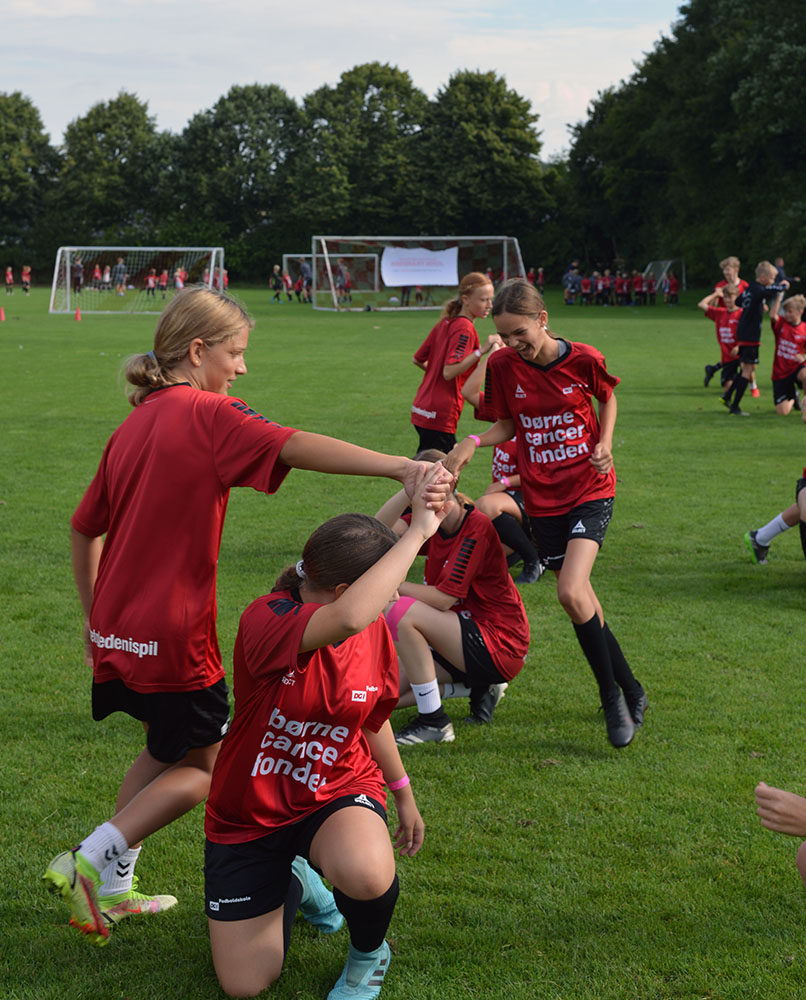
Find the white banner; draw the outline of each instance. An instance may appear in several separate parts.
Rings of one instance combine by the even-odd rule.
[[[457,286],[459,282],[458,275],[458,247],[435,251],[419,248],[386,247],[381,258],[381,275],[384,285],[393,287],[422,286]]]

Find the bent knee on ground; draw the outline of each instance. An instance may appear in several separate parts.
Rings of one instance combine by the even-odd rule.
[[[225,972],[217,970],[218,979],[222,989],[228,996],[235,998],[248,998],[257,996],[279,978],[281,970],[281,966],[276,972],[269,975],[260,975],[256,972],[250,974],[249,970],[237,969],[229,970]]]

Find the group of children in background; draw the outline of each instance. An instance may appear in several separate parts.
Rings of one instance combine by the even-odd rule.
[[[594,270],[590,274],[581,272],[573,263],[563,276],[562,283],[565,305],[596,306],[655,306],[659,285],[658,280],[653,273],[645,274],[636,270],[629,273],[617,270],[614,275],[608,268],[602,271]],[[680,282],[672,270],[661,277],[660,286],[664,304],[678,305]]]
[[[31,286],[31,268],[28,264],[22,267],[21,276],[21,286],[26,296],[29,295]],[[5,271],[5,290],[7,295],[13,294],[15,281],[12,267],[8,266]]]

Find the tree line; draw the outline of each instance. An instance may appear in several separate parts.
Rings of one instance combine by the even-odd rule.
[[[125,91],[68,124],[61,146],[52,146],[35,105],[21,93],[0,94],[0,244],[7,264],[29,263],[46,274],[59,244],[222,244],[235,280],[262,281],[282,253],[307,250],[312,233],[373,234],[509,234],[519,237],[526,265],[543,265],[551,278],[574,256],[586,267],[642,266],[652,257],[684,257],[690,277],[708,279],[720,257],[736,253],[748,264],[781,252],[794,262],[804,261],[801,215],[806,137],[796,122],[806,91],[806,7],[791,7],[785,17],[761,17],[753,0],[692,0],[627,81],[597,94],[584,120],[571,128],[568,155],[543,163],[538,118],[528,102],[495,73],[460,70],[430,100],[401,69],[373,62],[352,68],[333,86],[322,86],[298,102],[277,85],[235,86],[209,109],[194,115],[181,133],[159,132],[146,104]]]

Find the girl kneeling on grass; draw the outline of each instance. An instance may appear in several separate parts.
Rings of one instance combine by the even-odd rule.
[[[529,647],[529,622],[520,596],[510,576],[502,546],[490,519],[476,510],[464,495],[453,493],[454,504],[437,531],[422,548],[426,559],[424,584],[404,582],[398,588],[399,597],[385,612],[399,657],[401,707],[415,703],[419,712],[395,737],[399,746],[430,742],[452,742],[455,737],[454,728],[443,707],[438,683],[455,681],[469,688],[471,714],[468,722],[488,723],[507,685],[523,667]],[[404,539],[411,529],[405,510],[409,502],[404,491],[399,491],[375,515]],[[417,454],[420,461],[439,461],[445,455],[433,449]]]
[[[239,997],[257,995],[280,976],[296,909],[327,934],[338,929],[346,918],[351,940],[348,960],[328,1000],[377,997],[391,957],[385,938],[399,891],[393,852],[386,826],[384,783],[394,793],[398,824],[393,837],[400,854],[413,857],[423,844],[423,825],[388,722],[398,698],[395,650],[381,613],[422,546],[450,510],[430,511],[419,497],[413,503],[411,527],[400,540],[376,519],[358,513],[338,516],[325,523],[308,540],[301,561],[281,574],[272,593],[253,602],[242,616],[234,654],[235,714],[214,770],[206,817],[205,895],[213,957],[219,981],[228,994]],[[335,886],[333,894],[326,890],[307,860]]]
[[[516,433],[523,499],[540,557],[557,576],[559,601],[573,622],[578,641],[597,679],[609,739],[615,747],[630,744],[636,726],[642,723],[647,702],[644,690],[633,675],[617,641],[604,620],[602,609],[590,582],[590,575],[610,519],[615,491],[615,475],[611,451],[617,404],[612,390],[620,380],[607,372],[603,356],[592,347],[555,337],[548,328],[548,317],[541,295],[526,281],[514,280],[501,287],[495,298],[492,311],[496,329],[508,348],[496,351],[488,361],[485,399],[498,421],[480,436],[470,435],[457,445],[444,464],[457,475],[480,445],[487,446],[507,441]],[[598,418],[592,399],[598,402]]]

